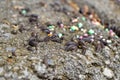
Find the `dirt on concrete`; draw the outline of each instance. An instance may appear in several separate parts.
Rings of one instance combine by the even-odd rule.
[[[119,7],[119,0],[114,0],[116,1],[110,0],[73,0],[1,0],[0,7],[0,44],[0,80],[120,80],[120,46],[119,37],[109,37],[109,32],[103,29],[103,25],[96,25],[92,23],[92,21],[81,13],[80,14],[80,10],[84,5],[88,5],[89,8],[94,10],[103,22],[104,21],[108,22],[112,19],[115,23],[116,26],[119,26],[120,17],[119,12],[120,14]],[[84,44],[79,45],[79,48],[76,49],[76,45],[72,46],[73,51],[65,51],[65,44],[70,41],[76,41],[76,38],[81,36],[86,35],[87,31],[91,30],[91,29],[95,31],[95,35],[101,35],[103,40],[107,39],[108,45],[99,44],[99,45],[95,45],[86,41]],[[55,40],[50,40],[47,37],[43,42],[38,40],[42,40],[48,35],[43,31],[53,28],[53,33],[59,37],[56,43]],[[71,31],[72,27],[78,26],[78,23],[82,23],[82,28],[79,29],[75,31]],[[37,25],[33,23],[36,22],[36,18],[32,16],[32,22],[29,15],[34,14],[34,16],[38,16]],[[64,25],[64,29],[59,27],[58,22],[62,22],[62,25]],[[60,44],[59,39],[61,35],[60,32],[64,38]],[[35,36],[35,43],[30,43],[30,40],[34,40]],[[27,9],[26,12],[21,12],[22,9]],[[84,55],[83,53],[83,49],[87,49]],[[99,50],[96,53],[96,47]],[[90,38],[94,36],[90,34]],[[98,44],[100,40],[95,42]],[[70,45],[67,49],[69,50]]]

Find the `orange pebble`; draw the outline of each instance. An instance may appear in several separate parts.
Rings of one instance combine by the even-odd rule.
[[[54,34],[51,32],[47,35],[50,37]]]

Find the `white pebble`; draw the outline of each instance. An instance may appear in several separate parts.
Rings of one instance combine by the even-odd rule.
[[[105,63],[106,64],[110,64],[110,60],[106,60]]]
[[[107,43],[112,43],[112,41],[111,40],[107,40]]]
[[[113,71],[108,68],[104,68],[103,73],[106,77],[111,78],[115,75],[114,74]]]
[[[79,77],[81,79],[85,79],[85,75],[80,74]]]

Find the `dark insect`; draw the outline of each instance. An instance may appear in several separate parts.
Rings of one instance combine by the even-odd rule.
[[[38,50],[38,46],[39,42],[41,42],[43,41],[38,38],[38,33],[34,32],[32,32],[31,35],[30,39],[28,41],[28,46],[29,44],[28,50],[32,50],[32,47],[35,47],[36,50]]]
[[[95,43],[94,41],[95,51],[97,52],[101,52],[103,47],[102,47],[101,43],[102,44],[100,41],[96,41]]]
[[[58,35],[54,34],[51,36],[49,36],[45,37],[43,41],[47,42],[50,41],[57,42],[58,43],[62,43],[62,42],[64,39],[64,37],[59,38]]]
[[[20,25],[18,30],[20,30],[18,31],[22,33],[25,29],[26,30],[24,26],[22,25]]]
[[[57,24],[60,28],[64,27],[63,23],[60,21],[58,21]]]
[[[42,31],[48,34],[50,33],[50,30],[45,27],[46,26],[42,26],[40,27],[41,31]]]
[[[95,42],[94,40],[93,44],[95,47],[95,51],[97,52],[101,52],[104,47],[108,45],[108,43],[104,40],[102,38],[100,39],[95,39]]]
[[[75,42],[69,41],[71,42],[68,42],[64,45],[67,46],[73,45],[77,46],[79,45]]]
[[[12,34],[16,35],[18,32],[17,30],[12,30],[11,33]]]
[[[37,23],[38,21],[38,15],[34,14],[30,14],[32,15],[29,15],[29,22],[32,23]]]
[[[51,37],[51,41],[59,43],[63,43],[62,42],[64,38],[63,37],[59,38],[59,36],[55,34]]]
[[[86,44],[84,40],[80,40],[78,41],[79,47],[80,48],[82,49],[82,54],[85,54],[87,49],[87,48]]]
[[[65,50],[67,51],[71,51],[75,50],[75,51],[80,48],[82,49],[82,54],[85,54],[86,52],[87,47],[86,46],[85,41],[81,40],[75,40],[75,42],[73,41],[67,42],[65,45]]]
[[[12,53],[13,56],[16,56],[16,54],[14,50]]]
[[[35,47],[36,51],[38,46],[38,42],[35,37],[34,39],[33,37],[29,39],[28,44],[29,45],[28,49],[30,50],[31,47]]]
[[[63,23],[60,21],[58,21],[57,24],[59,26]]]
[[[71,51],[75,50],[75,52],[78,48],[78,44],[75,42],[70,42],[72,41],[68,42],[65,44],[65,51]]]

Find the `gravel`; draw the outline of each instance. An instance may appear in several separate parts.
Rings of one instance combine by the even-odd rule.
[[[1,0],[0,7],[0,13],[1,11],[0,20],[1,20],[0,25],[0,80],[110,80],[120,80],[120,48],[119,43],[116,45],[114,44],[116,39],[113,40],[113,42],[103,48],[101,52],[96,52],[95,50],[95,46],[92,45],[88,43],[86,43],[87,49],[85,54],[82,54],[82,49],[79,49],[75,51],[68,51],[68,52],[64,50],[65,46],[64,46],[67,41],[70,41],[70,38],[74,37],[77,35],[82,35],[85,31],[90,29],[92,28],[95,32],[104,34],[103,35],[103,37],[107,38],[108,37],[108,33],[103,30],[102,27],[96,26],[92,24],[90,20],[82,21],[83,15],[78,12],[77,9],[75,12],[74,8],[69,5],[69,1],[61,0],[30,0],[32,1],[26,0],[11,0],[11,1],[7,3],[5,2],[10,0]],[[33,46],[32,49],[34,51],[30,51],[26,48],[31,47],[27,44],[30,37],[31,32],[38,32],[38,35],[39,39],[43,39],[46,35],[38,28],[36,28],[36,26],[29,23],[28,18],[19,14],[19,10],[14,8],[16,7],[21,8],[21,7],[25,7],[30,8],[30,12],[27,13],[30,14],[37,14],[38,16],[38,21],[40,26],[46,26],[46,23],[49,22],[55,26],[55,29],[57,33],[63,33],[65,40],[61,43],[51,42],[53,41],[45,42],[39,42],[37,46],[38,46],[38,50],[36,50]],[[118,15],[119,11],[114,13],[110,13],[117,9],[118,8],[115,8],[119,5],[115,5],[115,2],[111,2],[110,0],[103,0],[99,1],[95,0],[92,1],[88,0],[74,0],[79,7],[80,7],[84,4],[88,4],[90,8],[92,6],[100,16],[100,18],[103,14],[108,16],[103,19],[114,19],[116,22],[120,20],[119,18],[115,18],[120,16]],[[77,23],[72,23],[71,21],[71,17],[72,19],[77,16],[78,18],[78,22],[84,23],[81,31],[71,32],[67,29],[62,30],[64,29],[58,28],[56,24],[58,21],[62,21],[65,26],[70,25],[68,26],[77,25]],[[20,32],[17,28],[17,34],[13,34],[10,32],[14,30],[13,25],[18,24],[20,28],[21,24],[27,30],[23,30],[23,32]],[[103,3],[107,3],[104,6]],[[116,25],[118,25],[117,22]]]

